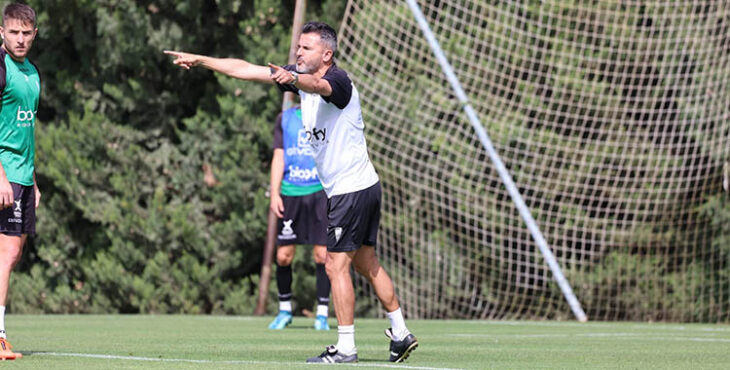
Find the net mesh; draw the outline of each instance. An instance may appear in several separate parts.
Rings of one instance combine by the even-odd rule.
[[[730,321],[730,207],[723,189],[723,171],[730,154],[730,2],[715,0],[649,1],[510,1],[444,0],[419,3],[481,121],[505,163],[590,320]],[[384,193],[378,251],[409,318],[533,318],[566,319],[573,317],[551,274],[468,121],[405,1],[350,0],[340,32],[340,61],[360,91],[371,157],[381,177]],[[358,311],[381,310],[369,285],[361,278],[355,282],[360,292]]]

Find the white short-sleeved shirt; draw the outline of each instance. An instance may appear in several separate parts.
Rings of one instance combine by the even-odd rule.
[[[377,183],[379,178],[368,156],[360,103],[359,94],[346,72],[333,64],[322,78],[328,81],[332,89],[332,94],[328,97],[302,91],[291,85],[278,85],[282,91],[291,91],[299,94],[301,100],[302,122],[313,151],[318,174],[321,182],[328,197],[360,191]],[[283,68],[291,71],[295,71],[295,66],[289,64]]]

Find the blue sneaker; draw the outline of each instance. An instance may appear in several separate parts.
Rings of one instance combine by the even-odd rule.
[[[315,320],[314,325],[315,330],[323,330],[327,331],[330,330],[328,323],[327,317],[322,315],[318,315]]]
[[[289,311],[280,311],[279,313],[271,323],[268,328],[274,330],[279,330],[283,329],[292,322],[292,313]]]

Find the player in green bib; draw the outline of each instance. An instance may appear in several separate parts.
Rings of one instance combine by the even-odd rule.
[[[0,51],[0,90],[2,94],[2,103],[0,107],[0,360],[21,358],[23,354],[13,352],[5,331],[5,308],[11,271],[20,259],[27,236],[35,233],[35,210],[40,200],[40,192],[36,186],[34,160],[35,150],[34,129],[40,94],[40,76],[37,68],[26,58],[37,32],[35,11],[25,4],[8,4],[3,11],[3,24],[0,30],[3,41]]]

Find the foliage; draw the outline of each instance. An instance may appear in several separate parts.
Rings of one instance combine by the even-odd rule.
[[[37,12],[39,33],[30,57],[41,69],[43,90],[37,129],[37,179],[43,195],[38,214],[38,235],[29,241],[23,259],[13,274],[8,305],[13,312],[92,313],[215,313],[250,314],[255,304],[266,226],[268,173],[272,124],[281,104],[281,93],[272,85],[258,85],[231,79],[200,69],[186,71],[174,66],[162,50],[174,49],[221,57],[238,57],[260,65],[269,62],[285,64],[289,49],[294,2],[282,0],[236,1],[197,0],[193,1],[47,1],[28,1]],[[308,17],[325,20],[337,27],[344,9],[340,1],[309,1]],[[270,296],[275,297],[273,283]]]

